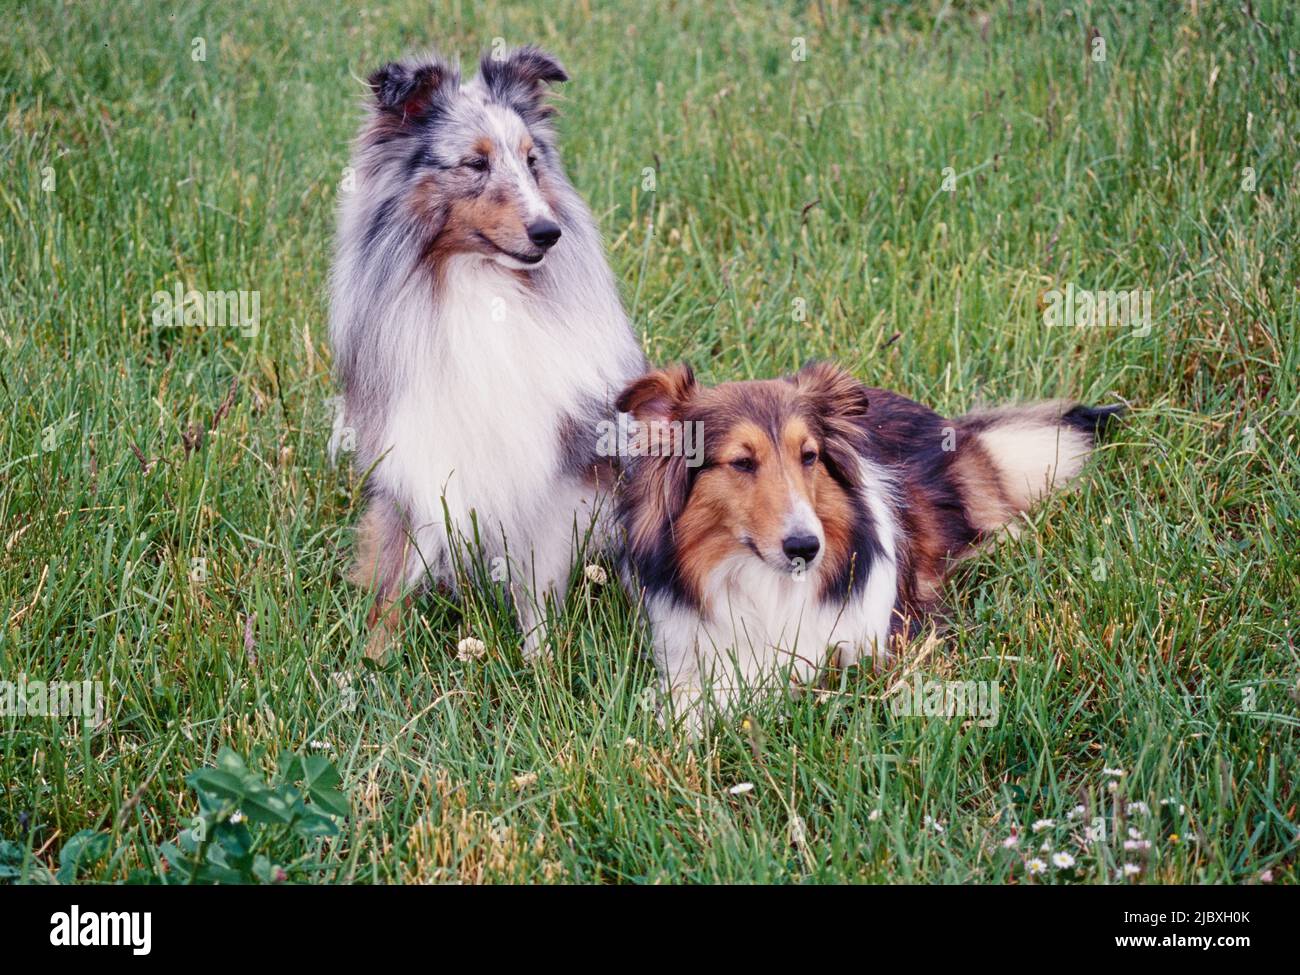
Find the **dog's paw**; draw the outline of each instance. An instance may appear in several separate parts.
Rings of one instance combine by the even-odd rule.
[[[676,732],[689,742],[697,742],[703,737],[706,730],[705,713],[706,709],[703,692],[699,688],[689,685],[676,685],[665,693],[661,688],[659,706],[656,712],[656,718],[660,728],[669,733]]]
[[[380,622],[372,628],[365,647],[365,656],[369,659],[378,663],[383,661],[395,647],[397,642],[392,627],[386,623]]]

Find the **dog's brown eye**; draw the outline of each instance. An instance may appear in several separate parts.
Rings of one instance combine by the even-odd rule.
[[[804,451],[801,458],[803,466],[810,467],[814,465],[819,457],[816,451],[809,449]]]
[[[751,458],[745,457],[732,461],[730,465],[735,470],[745,473],[753,473],[756,469],[756,462]]]
[[[537,159],[536,155],[530,153],[527,158],[527,163],[530,169],[536,167]]]
[[[489,166],[488,161],[486,157],[476,157],[467,160],[462,163],[464,167],[476,172],[483,172],[487,170]]]

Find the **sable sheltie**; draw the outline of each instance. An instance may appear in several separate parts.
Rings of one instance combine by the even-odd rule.
[[[610,459],[597,456],[595,426],[615,416],[612,400],[646,366],[625,314],[591,214],[563,173],[547,102],[548,86],[568,79],[558,60],[529,46],[500,57],[484,56],[472,81],[435,57],[389,64],[370,76],[366,117],[353,150],[351,190],[344,188],[331,281],[331,337],[344,406],[334,443],[354,441],[356,469],[365,473],[366,509],[359,526],[354,580],[375,590],[369,655],[383,655],[406,593],[430,580],[454,589],[460,554],[470,553],[510,590],[524,632],[527,657],[543,646],[545,597],[563,595],[579,540],[590,530],[607,484],[600,476]]]
[[[678,451],[645,451],[627,465],[620,500],[620,517],[626,537],[625,574],[642,596],[663,691],[679,717],[684,711],[697,729],[705,687],[719,709],[730,705],[739,690],[777,680],[807,685],[832,664],[844,667],[872,654],[887,653],[890,639],[938,610],[946,572],[1042,497],[1075,477],[1118,407],[1094,408],[1059,401],[980,412],[949,420],[896,393],[867,387],[833,364],[816,363],[787,378],[700,387],[686,365],[649,373],[629,386],[617,401],[642,434],[660,428],[699,430],[704,450],[694,464]]]

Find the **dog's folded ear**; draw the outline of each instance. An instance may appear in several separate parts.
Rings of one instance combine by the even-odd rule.
[[[663,450],[662,428],[656,431],[656,426],[680,421],[698,389],[690,366],[682,363],[648,373],[631,383],[618,397],[615,405],[620,412],[630,414],[635,422],[633,456],[642,458],[627,486],[622,502],[632,513],[628,536],[629,552],[642,571],[668,571],[672,564],[673,525],[685,506],[691,488],[693,467],[689,467],[683,450]]]
[[[856,421],[866,416],[869,407],[867,388],[847,371],[832,363],[823,361],[815,361],[804,366],[791,380],[812,402],[818,415]]]
[[[503,54],[494,51],[482,57],[480,63],[480,78],[493,99],[512,108],[528,121],[540,121],[554,114],[554,108],[544,102],[548,85],[568,80],[568,74],[556,58],[535,46],[525,46]]]
[[[425,118],[436,106],[440,97],[457,83],[456,71],[437,60],[424,62],[393,62],[373,72],[368,79],[376,107],[379,111],[403,121],[413,121]]]
[[[629,413],[639,421],[668,420],[674,418],[693,397],[697,388],[692,368],[687,363],[679,363],[672,366],[651,372],[632,382],[617,398],[616,407],[620,412]]]

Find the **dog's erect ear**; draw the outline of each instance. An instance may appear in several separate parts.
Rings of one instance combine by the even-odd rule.
[[[549,54],[534,46],[524,46],[500,56],[494,52],[483,56],[480,62],[480,77],[494,100],[513,109],[528,121],[540,121],[554,114],[554,108],[545,103],[546,85],[567,81],[569,76],[559,61]]]
[[[669,420],[675,418],[695,394],[697,387],[693,371],[687,363],[681,363],[646,374],[634,381],[621,393],[616,402],[617,410],[628,413],[640,421]]]
[[[402,120],[411,121],[423,119],[433,110],[442,94],[456,83],[456,72],[446,65],[436,61],[419,63],[393,62],[375,71],[368,79],[377,110]]]
[[[867,388],[848,372],[829,362],[813,362],[803,367],[791,380],[805,398],[815,419],[823,432],[822,454],[831,472],[844,483],[852,485],[858,481],[858,453],[865,434],[865,422],[869,406]]]

